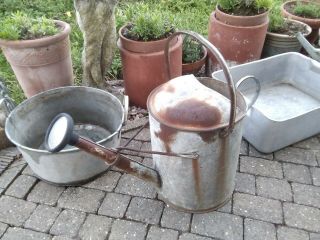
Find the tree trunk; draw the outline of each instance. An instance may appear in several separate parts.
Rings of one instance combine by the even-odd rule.
[[[116,44],[116,39],[115,18],[114,11],[117,1],[118,0],[74,0],[74,5],[76,10],[77,20],[79,26],[83,34],[84,42],[84,47],[82,55],[83,71],[83,78],[82,83],[87,86],[96,87],[104,89],[105,87],[105,82],[104,77],[106,71],[111,65]]]

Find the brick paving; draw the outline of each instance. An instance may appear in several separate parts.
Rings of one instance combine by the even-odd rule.
[[[37,179],[15,148],[0,151],[0,238],[6,240],[73,240],[77,239],[100,240],[136,240],[249,240],[320,240],[320,135],[306,140],[271,154],[261,154],[244,140],[241,145],[239,164],[236,177],[235,191],[231,200],[224,206],[212,212],[201,214],[179,212],[169,207],[159,199],[156,190],[149,184],[114,168],[91,182],[77,187],[62,187],[54,186]],[[150,149],[150,138],[147,130],[143,130],[130,146],[144,150]],[[138,127],[138,122],[124,127],[122,144],[126,142]],[[152,166],[151,155],[142,153],[135,159]],[[147,120],[143,119],[140,125]]]

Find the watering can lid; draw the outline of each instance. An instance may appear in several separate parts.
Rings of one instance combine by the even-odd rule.
[[[230,100],[221,94],[201,84],[194,75],[185,75],[173,79],[152,91],[148,99],[148,107],[149,113],[161,123],[175,128],[192,131],[195,130],[208,130],[215,129],[229,121],[230,111]]]

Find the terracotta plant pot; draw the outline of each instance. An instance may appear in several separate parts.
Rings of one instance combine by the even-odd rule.
[[[268,21],[268,15],[269,11],[266,11],[260,14],[251,16],[240,16],[228,14],[221,11],[218,5],[216,7],[216,19],[226,24],[236,26],[254,26],[263,24]]]
[[[119,30],[119,35],[120,37],[117,43],[120,50],[123,69],[123,75],[125,91],[128,96],[131,103],[138,106],[145,108],[148,96],[153,89],[169,80],[165,68],[165,63],[164,50],[167,39],[146,42],[140,41],[135,41],[128,39],[121,34],[124,27]],[[180,36],[171,41],[169,51],[170,60],[171,64],[170,69],[172,78],[182,75],[182,37]]]
[[[312,28],[312,32],[311,33],[307,38],[310,43],[314,43],[319,37],[320,19],[314,19],[297,16],[290,12],[290,9],[294,6],[296,5],[297,1],[295,0],[294,1],[290,1],[286,2],[281,5],[281,9],[283,16],[287,17],[288,18],[302,22],[308,25]],[[299,0],[302,4],[307,4],[312,2],[304,0]],[[319,2],[316,3],[320,4]]]
[[[190,74],[195,74],[199,72],[204,64],[205,64],[206,59],[207,55],[207,50],[204,46],[203,49],[203,53],[204,53],[203,57],[195,62],[191,63],[183,63],[182,66],[182,73],[183,75]]]
[[[71,54],[69,36],[71,30],[69,24],[61,21],[54,21],[61,29],[61,31],[55,35],[32,40],[24,40],[10,41],[0,40],[0,45],[7,60],[10,64],[25,94],[28,98],[36,94],[53,88],[72,85],[73,83],[73,76]]]
[[[262,54],[262,57],[268,57],[287,52],[300,52],[302,46],[301,44],[295,36],[291,36],[286,34],[281,34],[277,33],[267,32],[266,38]],[[307,34],[304,34],[305,37],[309,35],[312,31],[311,27],[304,23],[295,20],[287,19],[286,21],[294,22],[301,25],[304,25],[307,30]]]
[[[226,24],[216,19],[215,11],[210,16],[209,27],[209,31],[208,38],[211,43],[217,47],[224,57],[230,66],[248,62],[260,59],[267,31],[268,23],[268,17],[266,22],[262,24],[254,26],[237,26]],[[214,66],[215,65],[215,61],[214,57],[210,56]]]

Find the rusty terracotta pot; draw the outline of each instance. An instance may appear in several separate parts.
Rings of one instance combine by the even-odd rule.
[[[195,74],[199,72],[204,64],[205,64],[206,59],[207,55],[207,50],[204,46],[203,48],[204,56],[199,60],[195,62],[191,63],[183,63],[182,66],[182,73],[183,75],[190,74]]]
[[[281,5],[281,11],[283,15],[284,16],[290,19],[296,20],[304,23],[308,25],[312,28],[312,32],[311,33],[307,38],[310,43],[314,43],[319,37],[320,19],[316,19],[306,18],[295,15],[288,10],[295,5],[296,5],[297,1],[295,0],[294,1],[290,1],[286,2]],[[300,3],[305,4],[311,3],[310,1],[303,0],[299,0]],[[319,2],[314,2],[312,3],[317,3],[320,4]]]
[[[268,15],[269,11],[266,11],[260,14],[251,16],[240,16],[228,14],[220,10],[219,6],[217,4],[215,12],[216,14],[216,19],[226,24],[236,26],[254,26],[263,24],[268,21]]]
[[[266,35],[267,31],[268,24],[268,20],[264,23],[259,25],[253,26],[235,26],[224,23],[216,19],[215,12],[210,15],[209,27],[209,31],[208,38],[211,43],[217,47],[227,61],[229,65],[235,65],[252,61],[260,59]],[[209,55],[212,62],[215,67],[216,63],[213,56]]]
[[[0,45],[7,60],[10,64],[15,74],[17,79],[25,94],[28,98],[36,94],[50,89],[65,86],[73,85],[73,76],[71,54],[69,36],[71,29],[69,24],[61,21],[54,21],[61,29],[61,31],[55,35],[32,40],[20,40],[12,41],[0,40]]]
[[[166,74],[164,50],[167,39],[146,42],[140,41],[135,41],[128,39],[122,35],[123,27],[119,30],[119,35],[120,37],[117,43],[118,47],[120,50],[123,69],[123,75],[125,91],[129,98],[131,103],[141,107],[146,108],[147,99],[152,90],[158,86],[170,80]],[[170,69],[172,78],[182,75],[182,37],[180,36],[171,41],[169,50],[170,62],[171,64]]]

